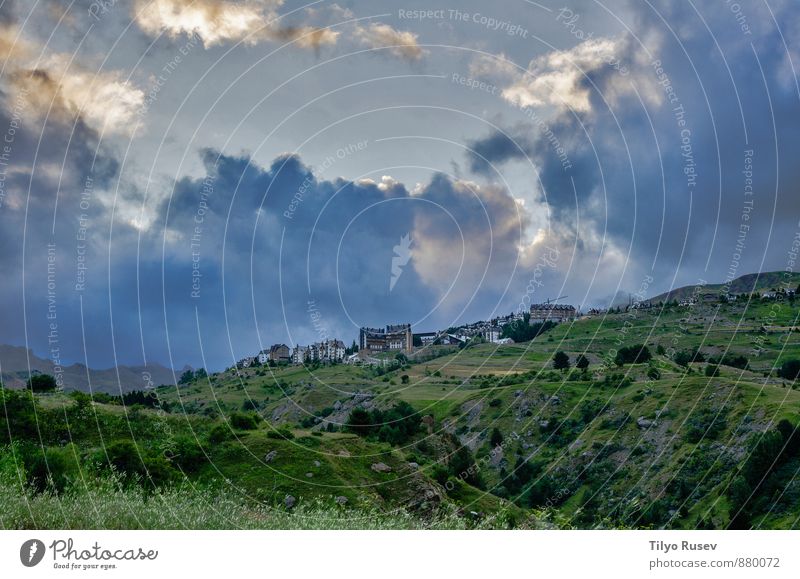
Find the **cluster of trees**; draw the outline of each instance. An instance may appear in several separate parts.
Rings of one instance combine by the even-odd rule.
[[[786,489],[795,476],[800,462],[800,436],[795,425],[784,419],[779,422],[776,428],[757,435],[757,440],[739,475],[732,482],[728,491],[732,527],[740,529],[751,527],[757,513],[782,509],[781,501],[791,500],[784,496]]]
[[[53,376],[46,374],[38,374],[36,375],[31,375],[27,382],[27,386],[31,391],[36,393],[51,392],[57,390],[57,381]]]
[[[530,324],[530,313],[524,313],[523,319],[514,321],[503,326],[501,336],[503,338],[510,338],[516,342],[525,342],[530,341],[539,335],[553,328],[556,324],[550,321],[546,321],[542,323]]]
[[[800,360],[792,359],[794,360],[788,360],[783,363],[778,371],[779,376],[785,379],[794,381],[800,378]]]
[[[562,351],[557,351],[554,355],[552,360],[553,368],[557,370],[568,370],[571,366],[571,361],[569,355]],[[579,354],[575,362],[577,368],[583,371],[587,370],[590,364],[589,360],[585,355]]]
[[[711,356],[707,359],[710,364],[723,365],[740,369],[747,369],[749,365],[749,361],[748,358],[740,354],[725,353],[722,357]]]
[[[182,373],[178,383],[181,384],[187,384],[195,380],[206,378],[208,376],[207,371],[203,368],[201,368],[195,371],[191,369],[187,369]]]
[[[420,430],[421,418],[411,405],[404,401],[400,401],[388,410],[383,411],[377,408],[370,411],[362,408],[356,408],[352,410],[348,418],[345,429],[363,437],[374,438],[393,445],[399,445],[405,443]]]
[[[646,345],[638,344],[640,345],[629,346],[620,348],[617,352],[614,361],[617,366],[622,366],[626,364],[641,364],[649,362],[652,357],[651,353]]]

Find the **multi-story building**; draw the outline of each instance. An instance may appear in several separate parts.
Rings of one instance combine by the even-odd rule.
[[[268,356],[270,361],[277,363],[285,362],[289,362],[291,358],[291,354],[290,350],[288,346],[284,344],[276,344],[272,346],[271,345]]]
[[[292,352],[291,360],[293,364],[302,364],[308,360],[309,352],[309,348],[305,346],[296,345]]]
[[[364,327],[360,329],[359,341],[359,345],[361,349],[373,351],[398,351],[410,352],[413,347],[413,337],[411,328],[411,324],[400,324],[396,325],[387,325],[385,329],[371,328]]]
[[[545,321],[558,322],[569,322],[575,320],[577,316],[577,311],[575,307],[571,305],[550,303],[544,303],[540,304],[533,304],[530,308],[530,323],[540,323]]]

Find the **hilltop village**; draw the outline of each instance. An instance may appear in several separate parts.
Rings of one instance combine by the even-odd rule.
[[[359,333],[359,339],[348,346],[340,339],[332,338],[308,345],[275,344],[253,356],[244,357],[235,366],[240,369],[261,365],[312,364],[341,363],[363,365],[385,365],[393,358],[380,355],[390,353],[408,355],[433,346],[463,346],[471,342],[510,344],[516,341],[527,341],[537,334],[537,329],[561,323],[570,323],[579,318],[600,316],[606,313],[661,307],[667,303],[681,307],[690,308],[699,304],[730,303],[743,299],[782,300],[794,300],[797,290],[786,287],[766,290],[735,293],[725,286],[720,289],[699,285],[689,294],[677,298],[670,293],[648,300],[640,300],[629,297],[627,305],[606,309],[593,308],[583,313],[573,305],[549,302],[532,304],[528,310],[432,332],[413,333],[410,323],[388,325],[383,328],[361,327]]]
[[[414,333],[410,323],[388,325],[383,328],[361,327],[359,333],[359,340],[348,347],[342,340],[334,338],[325,340],[305,346],[297,344],[292,347],[281,343],[262,350],[256,355],[243,358],[236,364],[239,369],[260,365],[331,363],[364,364],[384,364],[389,360],[385,357],[375,357],[382,352],[409,354],[419,349],[437,345],[464,345],[472,340],[501,344],[513,343],[514,339],[507,335],[512,324],[522,324],[533,327],[541,324],[570,322],[580,317],[580,312],[572,305],[550,303],[532,304],[529,311],[513,313],[486,321],[475,322],[434,332]]]

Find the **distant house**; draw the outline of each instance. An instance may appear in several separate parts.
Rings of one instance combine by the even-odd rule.
[[[292,358],[291,360],[293,364],[301,364],[305,363],[308,359],[309,351],[309,347],[297,345],[292,352]]]
[[[255,358],[253,357],[245,357],[240,360],[237,364],[237,368],[244,369],[242,368],[247,368],[253,365]]]
[[[414,339],[419,339],[419,341],[423,347],[433,345],[436,341],[439,336],[439,332],[426,332],[424,333],[418,333],[413,335]]]
[[[258,363],[261,365],[264,365],[268,363],[269,359],[269,352],[266,350],[262,350],[257,356]]]
[[[573,305],[549,303],[543,303],[541,304],[533,304],[530,308],[530,324],[548,321],[555,322],[569,322],[575,320],[577,316],[577,310]]]
[[[289,362],[291,358],[290,350],[288,346],[284,344],[276,344],[271,346],[268,354],[269,360],[275,363]]]
[[[493,326],[488,326],[483,328],[481,334],[484,339],[489,342],[496,343],[501,339],[502,331],[501,327]]]

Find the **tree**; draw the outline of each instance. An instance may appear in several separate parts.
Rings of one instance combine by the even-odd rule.
[[[56,379],[52,376],[47,374],[30,375],[27,385],[30,390],[37,393],[54,391],[57,387]]]
[[[788,360],[784,362],[778,372],[779,376],[785,379],[790,380],[797,380],[800,375],[800,360],[793,359],[795,360]]]
[[[182,374],[179,380],[179,384],[186,384],[190,382],[194,379],[194,372],[190,369],[186,369]]]
[[[634,346],[619,348],[615,357],[615,363],[619,366],[626,364],[639,364],[648,362],[652,357],[652,356],[647,346],[639,344]]]
[[[562,351],[558,351],[553,357],[553,368],[557,370],[567,370],[570,366],[570,361],[569,357],[566,353]]]
[[[502,434],[497,427],[494,427],[491,432],[490,437],[490,446],[493,448],[502,445],[504,439]]]
[[[719,377],[719,366],[714,364],[708,364],[705,368],[704,372],[706,377]]]
[[[401,383],[405,385],[409,383],[409,376],[404,374],[404,375],[401,376]]]
[[[585,371],[589,367],[590,363],[588,359],[585,355],[581,354],[577,358],[576,363],[576,367],[581,370]]]

